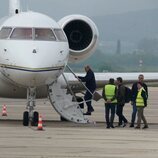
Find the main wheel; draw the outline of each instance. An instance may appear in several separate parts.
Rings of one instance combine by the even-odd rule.
[[[60,115],[60,120],[63,121],[68,121],[68,120],[61,116]]]
[[[28,126],[29,124],[29,114],[26,110],[23,114],[23,124],[24,126]]]

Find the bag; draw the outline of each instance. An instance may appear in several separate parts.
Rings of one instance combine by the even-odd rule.
[[[96,91],[93,93],[93,100],[98,101],[103,97]]]
[[[125,86],[125,103],[129,103],[131,100],[132,96],[132,92],[130,88]]]

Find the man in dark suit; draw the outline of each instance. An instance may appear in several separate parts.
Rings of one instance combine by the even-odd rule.
[[[89,90],[86,91],[84,98],[86,102],[87,106],[87,112],[83,114],[87,115],[91,115],[91,112],[95,111],[94,110],[91,104],[91,99],[92,101],[93,94],[96,88],[96,84],[94,72],[92,70],[88,64],[86,67],[85,65],[86,76],[84,77],[78,76],[78,77],[81,81],[87,83],[85,84],[86,86]]]

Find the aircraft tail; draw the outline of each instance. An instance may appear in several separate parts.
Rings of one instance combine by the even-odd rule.
[[[11,15],[18,14],[20,11],[20,0],[9,0],[9,15]]]

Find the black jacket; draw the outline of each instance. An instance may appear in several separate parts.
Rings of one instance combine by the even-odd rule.
[[[86,82],[86,86],[90,91],[94,91],[96,88],[96,83],[94,74],[92,70],[89,70],[86,75],[85,77],[78,76],[78,77],[82,82]]]
[[[147,94],[143,89],[141,95],[143,98],[144,102],[144,106],[147,106]]]
[[[125,86],[122,84],[118,86],[117,97],[117,101],[118,105],[124,105],[125,103]]]

